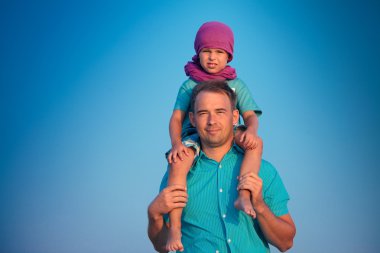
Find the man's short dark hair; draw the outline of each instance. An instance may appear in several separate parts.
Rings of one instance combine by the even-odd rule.
[[[213,92],[227,95],[231,103],[231,106],[232,110],[236,109],[236,95],[234,91],[230,88],[226,81],[222,80],[212,80],[208,81],[205,81],[198,84],[194,87],[192,94],[190,107],[190,111],[194,113],[194,109],[195,103],[196,98],[200,92],[205,91]]]

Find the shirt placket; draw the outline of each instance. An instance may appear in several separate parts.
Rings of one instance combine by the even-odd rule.
[[[223,160],[219,163],[218,168],[218,180],[217,184],[218,190],[218,200],[220,213],[220,217],[224,225],[225,230],[226,234],[225,240],[227,245],[231,250],[230,245],[232,242],[231,234],[229,233],[229,229],[228,225],[226,221],[229,214],[228,215],[227,203],[228,199],[227,195],[229,190],[228,187],[227,182],[225,178],[227,172],[223,167]]]

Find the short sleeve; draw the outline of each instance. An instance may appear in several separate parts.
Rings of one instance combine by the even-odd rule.
[[[264,200],[273,213],[277,216],[281,216],[287,214],[288,212],[287,204],[289,200],[289,195],[285,188],[282,180],[280,176],[276,170],[273,165],[268,162],[263,160],[262,162],[262,166],[260,169],[259,175],[263,181],[263,190]]]
[[[229,82],[230,87],[234,90],[237,96],[237,109],[239,110],[240,114],[244,114],[243,113],[251,110],[255,112],[258,117],[262,114],[262,111],[256,103],[251,94],[251,93],[245,83],[240,79],[236,79]]]
[[[192,91],[196,84],[195,82],[190,79],[188,79],[183,83],[179,89],[176,100],[173,110],[178,110],[185,111],[185,112],[189,110],[189,108],[191,101]]]

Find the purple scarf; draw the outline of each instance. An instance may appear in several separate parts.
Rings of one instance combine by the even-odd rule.
[[[192,79],[198,82],[201,82],[209,80],[232,80],[236,78],[237,77],[235,69],[227,65],[223,70],[215,74],[210,74],[204,71],[201,65],[197,62],[193,61],[189,61],[184,67],[186,75],[190,77]]]

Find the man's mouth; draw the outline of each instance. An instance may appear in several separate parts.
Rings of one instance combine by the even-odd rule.
[[[218,132],[221,130],[218,128],[214,128],[212,129],[206,129],[206,133],[207,132],[211,134],[213,134]]]

